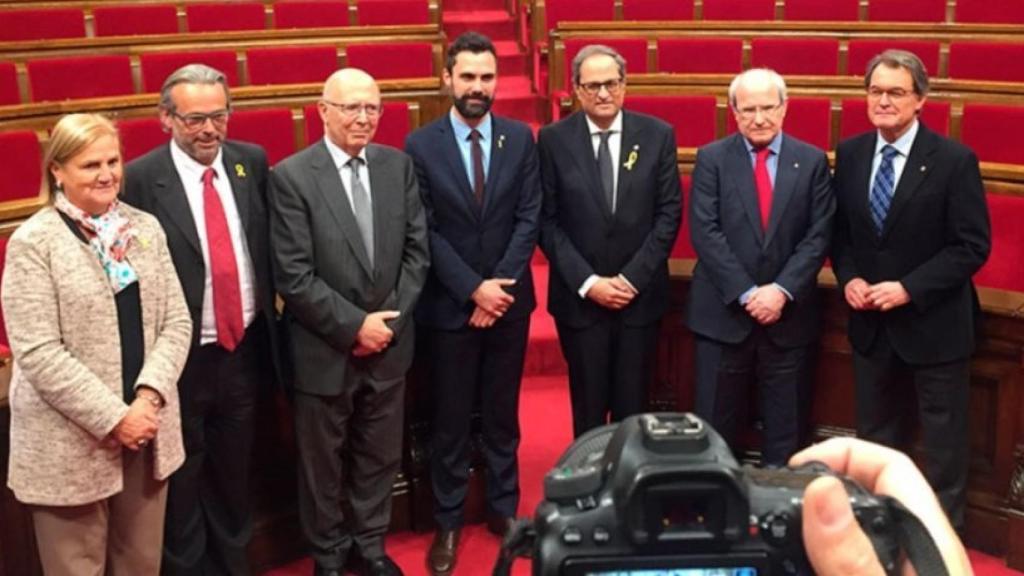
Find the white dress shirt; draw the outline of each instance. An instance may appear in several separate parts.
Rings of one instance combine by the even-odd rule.
[[[342,181],[344,190],[348,200],[350,208],[354,210],[352,201],[351,180],[352,170],[348,163],[352,156],[336,145],[325,135],[324,141]],[[371,189],[366,152],[365,146],[359,153],[358,157],[362,159],[359,169],[359,175],[360,182],[367,194],[371,208],[373,201],[373,197]]]
[[[919,129],[919,122],[915,119],[910,128],[894,142],[887,142],[879,131],[876,141],[875,151],[872,162],[872,169],[869,181],[868,195],[870,199],[870,191],[874,183],[876,175],[882,160],[882,150],[884,146],[891,145],[898,152],[893,158],[894,181],[893,192],[894,197],[902,174],[906,165],[910,151]]]

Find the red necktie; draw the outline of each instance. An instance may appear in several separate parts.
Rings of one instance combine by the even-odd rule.
[[[769,172],[767,166],[767,159],[770,153],[769,149],[767,147],[756,150],[755,178],[763,230],[767,230],[769,222],[772,199],[772,184]]]
[[[213,302],[218,344],[229,351],[233,351],[244,336],[244,328],[238,270],[231,237],[223,207],[216,189],[213,183],[216,173],[211,167],[203,173],[203,189],[204,213],[209,253],[213,295]]]

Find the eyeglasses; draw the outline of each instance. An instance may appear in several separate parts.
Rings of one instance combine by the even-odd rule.
[[[587,95],[592,96],[598,95],[603,87],[610,95],[616,95],[625,83],[620,79],[613,79],[602,82],[591,82],[578,84]]]
[[[365,113],[366,117],[370,119],[379,117],[382,113],[382,106],[378,104],[370,104],[350,103],[346,104],[333,102],[328,100],[322,100],[323,103],[331,106],[338,110],[343,115],[347,117],[358,117],[360,113]]]
[[[894,101],[908,97],[913,92],[903,88],[898,88],[884,89],[873,86],[868,88],[867,92],[869,97],[873,99],[881,99],[883,95]]]
[[[226,125],[230,114],[230,110],[225,109],[207,113],[191,113],[183,115],[172,111],[170,115],[181,122],[187,130],[198,130],[204,126],[208,120],[216,127],[220,128]]]
[[[764,117],[773,115],[779,111],[783,106],[783,102],[779,102],[778,104],[757,106],[749,106],[738,109],[737,111],[741,118],[749,120],[755,118],[759,112]]]

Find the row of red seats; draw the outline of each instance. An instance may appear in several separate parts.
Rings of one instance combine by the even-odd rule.
[[[94,36],[142,35],[259,30],[267,29],[266,4],[258,1],[235,2],[197,2],[184,5],[187,29],[179,31],[178,10],[176,4],[149,4],[99,5],[92,9]],[[38,9],[0,9],[0,41],[21,41],[66,38],[79,38],[87,36],[85,11],[79,8],[42,8]],[[349,26],[349,3],[345,0],[283,0],[272,4],[272,27],[277,29],[339,27]],[[430,24],[429,0],[359,0],[357,7],[357,21],[360,26]]]
[[[137,90],[133,80],[131,58],[126,54],[28,60],[26,64],[30,102],[40,102],[157,92],[168,75],[183,65],[196,62],[209,65],[224,72],[231,86],[240,85],[237,54],[230,50],[201,52],[162,52],[144,53],[138,56],[141,84]],[[244,51],[249,85],[312,83],[322,82],[338,68],[337,46],[327,45],[254,48]],[[433,47],[429,42],[383,43],[349,45],[345,49],[347,64],[364,69],[379,79],[436,77],[439,72],[434,70]],[[10,62],[0,62],[0,106],[21,103],[15,65]]]

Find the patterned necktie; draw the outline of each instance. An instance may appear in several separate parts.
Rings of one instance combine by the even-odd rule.
[[[229,351],[233,351],[244,336],[244,327],[238,268],[231,237],[222,203],[213,182],[217,172],[212,168],[207,168],[202,177],[205,227],[209,254],[214,313],[218,345]]]
[[[758,197],[762,225],[762,229],[766,231],[769,223],[773,192],[773,188],[769,172],[767,166],[767,160],[771,151],[767,147],[756,150],[755,177],[755,181]]]
[[[895,174],[893,164],[893,160],[898,153],[896,149],[890,145],[885,145],[882,149],[882,159],[878,169],[870,192],[869,203],[872,218],[878,235],[882,234],[886,217],[890,207],[895,187]]]
[[[483,161],[483,154],[482,147],[480,143],[481,134],[478,130],[472,129],[469,136],[471,143],[471,156],[473,175],[473,189],[474,197],[478,205],[482,206],[485,181],[485,175]]]
[[[609,144],[609,139],[613,131],[609,130],[599,132],[600,140],[597,159],[598,166],[605,199],[610,211],[614,214],[615,210],[614,185],[614,173]]]
[[[359,170],[363,160],[359,157],[353,157],[348,161],[348,165],[351,170],[350,187],[352,206],[353,212],[358,225],[371,268],[374,264],[374,249],[373,216],[369,194],[363,186],[360,179]]]

